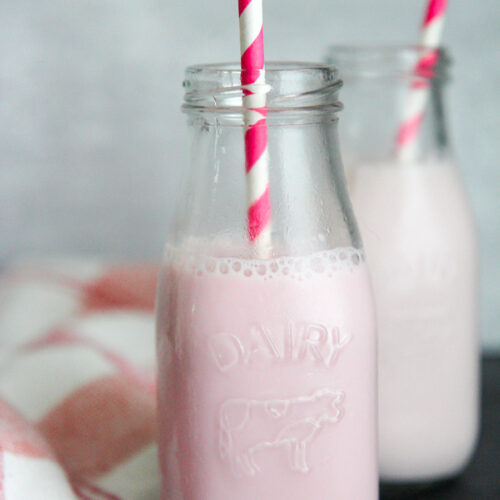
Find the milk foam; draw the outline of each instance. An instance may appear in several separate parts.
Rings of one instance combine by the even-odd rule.
[[[320,251],[307,256],[289,257],[279,257],[267,259],[250,259],[230,257],[213,257],[191,252],[185,247],[169,247],[166,250],[165,258],[167,262],[175,263],[176,267],[186,272],[190,272],[198,276],[202,276],[212,274],[235,275],[266,280],[275,277],[287,277],[291,279],[306,279],[319,274],[325,274],[332,277],[334,273],[341,271],[351,272],[358,268],[365,261],[363,250],[350,247],[342,247],[331,250]]]

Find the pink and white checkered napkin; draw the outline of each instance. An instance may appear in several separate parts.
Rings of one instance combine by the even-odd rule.
[[[156,277],[156,269],[152,267],[120,267],[62,261],[42,264],[23,264],[9,270],[0,283],[0,466],[0,500],[55,500],[78,499],[101,500],[146,500],[158,498],[160,478],[157,465],[154,363],[154,320],[153,311]]]

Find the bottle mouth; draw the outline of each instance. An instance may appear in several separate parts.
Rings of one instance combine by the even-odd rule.
[[[331,45],[328,50],[326,59],[329,64],[335,64],[339,69],[340,74],[343,80],[356,78],[371,79],[387,78],[392,79],[405,79],[436,80],[445,81],[449,79],[449,70],[452,60],[447,49],[443,47],[431,48],[417,45],[413,46],[409,45]]]
[[[338,100],[338,92],[342,85],[338,75],[338,71],[333,65],[318,63],[286,62],[268,62],[265,67],[265,83],[253,84],[258,91],[266,94],[266,112],[270,113],[294,110],[319,110],[338,111],[342,109],[342,105]],[[185,89],[185,98],[183,108],[187,112],[192,111],[243,112],[245,108],[243,101],[245,87],[241,84],[241,69],[238,62],[189,66],[186,70],[183,85]]]

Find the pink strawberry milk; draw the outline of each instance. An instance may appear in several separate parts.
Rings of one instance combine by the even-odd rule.
[[[185,110],[188,115],[193,142],[190,174],[174,228],[167,245],[159,283],[157,327],[159,378],[160,459],[163,479],[162,499],[217,500],[343,499],[376,500],[378,488],[376,457],[376,346],[374,308],[366,262],[348,199],[337,146],[338,77],[333,67],[307,64],[268,64],[266,68],[267,102],[266,117],[268,181],[272,221],[265,247],[248,237],[243,113],[241,106],[239,69],[230,65],[187,68]]]
[[[478,383],[478,343],[476,334],[477,286],[476,253],[473,224],[454,165],[439,162],[424,164],[373,164],[353,168],[350,176],[351,194],[364,238],[376,296],[379,331],[379,402],[380,470],[384,477],[396,480],[425,480],[448,477],[463,469],[469,459],[475,443],[477,431]]]

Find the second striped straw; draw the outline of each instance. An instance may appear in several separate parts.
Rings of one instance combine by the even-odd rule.
[[[415,159],[420,127],[424,116],[429,94],[429,85],[425,82],[415,82],[410,89],[403,120],[399,127],[396,140],[397,146],[396,157],[401,162],[407,162]],[[438,49],[441,39],[447,5],[447,0],[430,0],[427,7],[422,26],[420,46],[430,49],[423,53],[416,65],[415,70],[415,75],[429,74],[436,66],[439,55]]]

